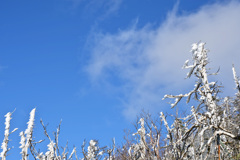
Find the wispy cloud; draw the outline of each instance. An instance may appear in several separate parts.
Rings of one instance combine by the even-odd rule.
[[[92,8],[92,7],[98,10],[100,10],[100,9],[104,11],[102,16],[101,18],[103,18],[107,17],[116,12],[117,12],[121,5],[123,0],[110,0],[112,1],[106,0],[93,0],[93,2],[92,0],[90,4],[89,2],[88,8]]]
[[[96,17],[99,19],[103,19],[111,15],[112,14],[117,12],[121,5],[123,1],[124,0],[110,0],[112,1],[106,0],[90,0],[92,1],[84,0],[64,0],[71,3],[71,9],[79,9],[79,6],[82,10],[83,8],[83,13],[85,16],[91,14],[95,15],[95,14],[99,15]],[[100,14],[98,13],[101,12]]]
[[[91,57],[87,66],[86,70],[90,77],[93,83],[106,83],[118,88],[123,93],[124,97],[122,97],[124,107],[123,112],[127,118],[133,117],[143,108],[151,110],[163,110],[161,99],[165,93],[179,93],[186,92],[189,87],[189,81],[183,79],[188,71],[180,70],[185,60],[191,58],[189,51],[191,43],[200,41],[207,42],[207,47],[211,49],[209,55],[211,63],[210,66],[216,71],[220,65],[221,68],[219,77],[225,88],[226,93],[230,93],[234,87],[231,68],[233,62],[240,74],[240,44],[240,32],[239,28],[240,24],[240,4],[237,0],[226,4],[214,4],[202,7],[198,12],[182,16],[177,16],[173,11],[159,27],[154,29],[149,26],[139,29],[134,26],[114,34],[106,34],[96,33],[92,41]]]

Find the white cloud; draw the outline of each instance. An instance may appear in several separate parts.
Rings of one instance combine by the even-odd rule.
[[[210,49],[209,57],[214,71],[221,67],[220,74],[218,77],[225,87],[225,92],[230,93],[233,91],[234,85],[231,68],[233,62],[240,76],[240,17],[240,3],[237,1],[233,1],[227,4],[214,4],[202,7],[198,12],[182,16],[177,16],[171,12],[165,21],[156,30],[148,26],[138,30],[135,26],[121,31],[115,34],[105,34],[95,33],[92,47],[90,60],[86,70],[89,74],[93,83],[99,83],[103,82],[119,88],[124,96],[123,100],[124,110],[124,115],[128,118],[135,116],[143,108],[151,110],[163,110],[161,99],[165,93],[178,93],[187,92],[190,87],[189,80],[184,80],[187,71],[180,69],[186,59],[192,58],[189,52],[191,44],[200,40],[207,43],[206,47]]]

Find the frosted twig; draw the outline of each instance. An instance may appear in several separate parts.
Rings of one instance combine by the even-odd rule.
[[[12,112],[8,112],[5,116],[6,117],[5,120],[5,126],[4,139],[1,146],[2,152],[0,154],[0,158],[1,156],[2,160],[6,160],[7,152],[11,149],[9,148],[8,147],[9,138],[8,138],[11,133],[15,132],[18,128],[15,128],[12,132],[8,131],[10,130],[10,120],[12,119],[11,117],[12,113],[14,112],[10,113]]]
[[[236,90],[237,88],[238,92],[240,92],[240,88],[239,79],[237,76],[234,65],[232,65],[232,68],[234,80],[236,85]]]
[[[33,128],[34,124],[35,112],[36,108],[34,108],[30,113],[30,117],[28,123],[27,121],[28,126],[24,133],[22,132],[20,133],[21,139],[20,144],[21,144],[20,148],[23,150],[21,152],[22,156],[22,160],[27,160],[28,154],[28,149],[32,141]]]

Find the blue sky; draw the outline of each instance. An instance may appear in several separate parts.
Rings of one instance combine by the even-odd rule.
[[[234,86],[230,65],[235,64],[237,72],[240,73],[240,45],[240,17],[240,1],[206,0],[176,0],[154,0],[150,1],[144,0],[94,0],[90,1],[84,0],[33,0],[15,1],[0,1],[0,105],[1,109],[0,118],[0,128],[4,127],[4,114],[17,108],[13,115],[11,128],[18,127],[19,129],[11,138],[15,149],[10,152],[16,152],[19,141],[18,133],[26,128],[30,110],[37,107],[35,134],[36,139],[42,138],[43,133],[39,121],[41,117],[45,123],[49,123],[49,133],[53,132],[62,118],[61,135],[62,144],[69,140],[69,147],[76,145],[79,149],[84,139],[99,139],[102,145],[110,144],[112,138],[116,138],[117,143],[121,143],[125,128],[131,128],[131,122],[143,108],[156,115],[159,111],[169,112],[169,107],[166,101],[161,100],[164,94],[171,93],[185,93],[192,87],[194,80],[183,80],[187,72],[181,69],[182,64],[191,57],[189,52],[191,44],[200,40],[206,42],[210,51],[209,55],[213,72],[221,67],[219,79],[225,87],[224,92],[230,95],[234,94],[233,90]],[[0,129],[1,139],[4,131]]]

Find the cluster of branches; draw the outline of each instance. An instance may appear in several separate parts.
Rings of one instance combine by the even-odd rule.
[[[240,146],[239,111],[239,97],[240,95],[239,80],[236,74],[234,66],[233,67],[233,73],[237,91],[235,100],[228,97],[219,99],[218,94],[220,91],[220,86],[218,86],[216,82],[209,82],[208,76],[211,75],[206,67],[208,63],[208,55],[207,57],[208,50],[204,48],[204,43],[196,43],[192,45],[192,58],[193,64],[189,66],[188,61],[185,62],[184,67],[190,69],[187,75],[188,78],[194,75],[197,79],[194,89],[187,94],[173,95],[165,95],[164,98],[174,98],[175,102],[171,105],[173,109],[185,96],[188,104],[193,94],[197,105],[191,107],[191,111],[186,117],[180,118],[176,118],[171,129],[167,123],[164,114],[160,113],[168,132],[167,147],[164,154],[165,160],[172,156],[172,159],[231,159],[239,157]]]
[[[174,98],[174,103],[171,104],[171,108],[177,107],[182,99],[186,98],[186,102],[195,101],[191,107],[186,109],[187,111],[185,115],[180,117],[179,115],[173,116],[174,121],[170,126],[164,113],[160,113],[159,118],[153,119],[151,115],[146,113],[140,115],[139,120],[135,125],[136,132],[131,133],[127,132],[124,143],[116,147],[114,139],[112,146],[99,147],[98,140],[91,140],[88,144],[84,142],[81,148],[81,154],[83,158],[78,158],[76,146],[71,152],[68,152],[67,146],[60,148],[58,142],[60,130],[60,124],[54,135],[54,140],[49,135],[46,127],[41,120],[45,135],[49,139],[49,144],[47,145],[48,151],[44,153],[36,150],[37,144],[42,142],[33,140],[33,132],[35,109],[31,111],[27,129],[23,132],[20,132],[21,139],[20,144],[22,160],[27,160],[31,154],[34,159],[45,160],[66,160],[71,159],[96,160],[98,159],[119,160],[185,160],[189,159],[193,160],[222,159],[240,159],[240,83],[234,67],[232,67],[234,80],[236,85],[237,92],[235,97],[227,97],[219,98],[220,86],[215,82],[209,82],[209,76],[218,73],[210,74],[207,67],[208,61],[208,50],[204,48],[205,43],[196,43],[192,45],[192,65],[189,65],[189,61],[186,61],[183,67],[189,69],[187,77],[195,76],[197,80],[193,90],[186,94],[172,95],[165,95],[163,99],[170,98]],[[9,135],[17,130],[16,128],[10,133],[10,123],[12,112],[6,114],[4,139],[1,146],[2,150],[0,156],[2,160],[6,160],[7,154],[11,148],[8,147]]]
[[[35,108],[30,112],[30,116],[27,127],[26,131],[21,131],[19,135],[21,140],[20,141],[20,145],[21,153],[22,160],[28,160],[30,157],[36,160],[70,160],[74,159],[79,160],[87,160],[106,159],[111,160],[115,159],[115,142],[113,139],[113,145],[110,147],[99,147],[97,140],[90,140],[88,146],[86,146],[86,142],[84,141],[81,147],[81,151],[83,158],[78,158],[77,151],[76,147],[73,148],[71,152],[69,152],[68,145],[64,147],[60,147],[59,145],[60,123],[58,127],[56,133],[55,131],[53,140],[48,133],[47,128],[44,124],[42,120],[40,121],[43,127],[45,135],[49,141],[49,143],[47,146],[47,151],[44,153],[40,151],[41,150],[36,148],[38,144],[45,140],[35,141],[33,138],[33,132],[35,117]],[[19,128],[16,128],[10,132],[10,122],[12,114],[11,111],[5,115],[5,128],[4,139],[1,146],[2,151],[0,155],[1,160],[7,160],[8,152],[13,148],[9,148],[8,144],[9,140],[9,136]]]
[[[156,159],[169,160],[185,160],[189,159],[193,160],[222,159],[240,159],[240,84],[234,66],[232,67],[234,80],[236,85],[237,92],[235,97],[227,97],[219,98],[220,86],[215,82],[209,82],[209,75],[217,75],[217,73],[211,74],[206,66],[209,63],[207,54],[208,50],[204,48],[205,43],[196,43],[192,45],[192,65],[189,65],[189,60],[186,61],[183,67],[191,70],[187,73],[187,79],[194,75],[197,79],[193,90],[186,94],[172,95],[165,95],[163,99],[169,98],[174,99],[174,103],[171,103],[171,108],[178,106],[180,101],[184,98],[186,98],[186,102],[189,106],[190,101],[194,101],[191,108],[186,108],[187,112],[186,116],[179,117],[177,112],[173,118],[174,120],[171,126],[167,122],[165,114],[161,112],[159,121],[163,122],[164,125],[167,132],[166,138],[162,139],[163,135],[160,124],[160,129],[157,129],[156,122],[150,121],[148,117],[141,117],[139,122],[140,126],[137,132],[133,136],[138,135],[137,141],[127,140],[125,145],[122,149],[128,148],[128,152],[121,152],[126,158],[123,159],[147,159],[152,160]]]

